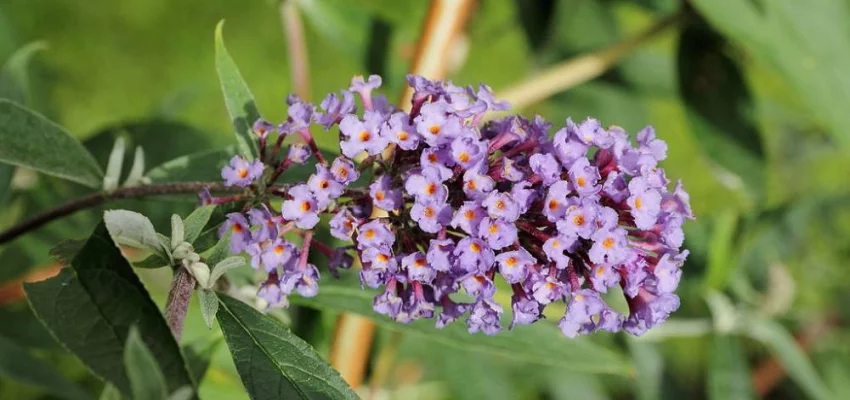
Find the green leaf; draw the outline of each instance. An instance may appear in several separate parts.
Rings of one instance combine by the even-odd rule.
[[[229,229],[215,244],[212,248],[205,252],[204,260],[210,265],[214,266],[225,259],[231,256],[230,245],[230,237],[232,233]],[[215,271],[213,268],[213,274]]]
[[[133,161],[130,171],[126,180],[125,181],[124,186],[134,186],[138,184],[142,180],[144,173],[145,165],[144,152],[142,146],[137,146],[135,150]]]
[[[130,383],[123,362],[125,344],[131,327],[137,326],[142,338],[155,357],[166,378],[169,392],[186,385],[194,386],[178,346],[160,311],[111,238],[104,224],[101,224],[72,261],[70,266],[61,270],[58,276],[40,282],[23,284],[31,306],[41,321],[65,347],[78,357],[93,373],[112,383],[125,395],[131,395]]]
[[[152,224],[148,218],[143,215],[136,212],[125,210],[109,210],[104,213],[104,222],[113,240],[120,244],[150,251],[164,259],[170,258],[168,250],[158,236]]]
[[[794,339],[783,326],[774,321],[762,318],[754,318],[747,321],[744,332],[754,339],[762,342],[779,361],[790,378],[812,399],[822,400],[834,398],[820,377],[803,350],[798,346]]]
[[[443,329],[434,328],[433,321],[416,321],[410,324],[399,324],[375,313],[372,308],[372,301],[375,294],[371,291],[365,291],[353,286],[345,286],[331,282],[323,282],[319,295],[313,298],[291,297],[290,302],[315,308],[356,313],[364,316],[389,329],[402,330],[408,334],[440,345],[453,346],[499,356],[521,362],[552,366],[567,370],[624,375],[634,374],[634,366],[621,355],[592,342],[589,338],[568,339],[563,336],[555,325],[545,321],[527,326],[522,326],[510,331],[504,331],[495,336],[473,335],[468,333],[463,323],[453,323]]]
[[[171,240],[170,245],[173,250],[175,248],[184,242],[185,234],[184,230],[185,228],[184,223],[181,217],[177,214],[173,214],[171,218]]]
[[[134,400],[161,400],[166,398],[168,394],[164,376],[157,363],[153,355],[141,339],[137,327],[132,327],[129,332],[126,345],[124,351],[124,360],[132,392],[132,396]]]
[[[223,38],[223,29],[224,19],[218,23],[215,33],[215,63],[225,101],[237,138],[237,148],[240,155],[258,157],[259,153],[255,136],[252,131],[252,124],[261,117],[253,97],[225,46]]]
[[[55,371],[54,367],[34,357],[24,348],[0,335],[0,377],[6,378],[42,389],[46,392],[64,399],[89,399],[89,395],[79,387],[69,382]]]
[[[197,291],[199,302],[201,306],[201,310],[202,316],[206,325],[211,330],[219,308],[219,301],[215,291],[208,289],[202,289]]]
[[[85,240],[68,239],[60,242],[50,250],[49,255],[62,264],[69,264],[71,261],[85,244]]]
[[[749,89],[739,68],[725,51],[726,40],[701,21],[695,21],[688,25],[681,34],[678,52],[679,91],[688,109],[688,116],[695,134],[706,153],[715,163],[737,176],[746,184],[747,192],[760,196],[764,186],[764,151],[756,124],[752,116],[754,108]]]
[[[126,140],[122,137],[118,137],[115,141],[113,148],[109,156],[106,170],[103,182],[103,189],[107,191],[113,191],[118,187],[124,161],[124,156],[126,148]]]
[[[231,146],[221,150],[206,151],[179,157],[158,166],[152,169],[145,175],[144,179],[149,182],[156,183],[175,182],[198,181],[216,181],[221,179],[220,173],[221,169],[236,153],[236,148]]]
[[[724,289],[735,270],[738,262],[734,256],[735,247],[737,243],[736,237],[738,222],[738,214],[733,208],[719,213],[714,220],[713,228],[710,241],[706,276],[704,282],[707,288],[714,290],[720,291]]]
[[[710,399],[724,400],[753,399],[754,395],[751,382],[751,373],[746,359],[746,355],[738,338],[719,334],[714,336],[711,345],[707,384],[708,395]]]
[[[30,101],[31,95],[29,85],[28,69],[31,58],[39,51],[46,50],[47,46],[45,42],[37,41],[28,44],[22,47],[10,56],[0,71],[0,98],[4,98],[23,105],[28,105]]]
[[[294,335],[278,321],[239,301],[221,294],[221,308],[218,314],[218,320],[237,369],[248,392],[252,399],[357,399],[358,397],[348,386],[337,372],[332,369],[312,348],[309,344]]]
[[[0,162],[28,168],[47,174],[79,183],[94,188],[98,188],[102,185],[103,172],[90,153],[64,129],[40,115],[8,100],[0,99]]]
[[[233,256],[225,259],[215,264],[211,272],[210,280],[209,281],[211,286],[225,273],[229,270],[245,265],[246,265],[246,259],[240,256]]]
[[[216,205],[206,205],[198,208],[189,215],[184,221],[185,229],[185,242],[194,243],[203,231],[203,229],[207,224],[216,208]]]
[[[635,380],[637,398],[641,400],[650,400],[662,398],[661,393],[663,379],[664,361],[657,347],[653,344],[644,342],[629,338],[628,340],[629,349],[636,366],[637,372],[637,376]]]
[[[734,0],[696,0],[691,3],[717,29],[744,47],[753,58],[774,68],[796,89],[800,99],[805,102],[814,115],[828,127],[835,140],[845,146],[850,145],[850,114],[846,110],[846,97],[850,90],[850,38],[846,21],[849,14],[847,1],[841,0],[798,1],[792,0],[746,1]]]
[[[121,392],[117,389],[114,385],[107,383],[104,387],[98,400],[122,400]]]

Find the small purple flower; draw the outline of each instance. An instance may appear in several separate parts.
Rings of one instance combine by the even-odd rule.
[[[478,231],[478,236],[486,241],[492,249],[499,250],[512,244],[517,241],[518,235],[517,228],[512,224],[500,219],[487,218],[481,220]]]
[[[437,169],[433,168],[425,168],[418,174],[413,174],[408,177],[405,183],[405,189],[408,194],[416,197],[417,201],[423,202],[428,201],[444,201],[447,197],[447,189],[443,182]]]
[[[380,133],[386,140],[397,145],[404,150],[414,150],[418,148],[421,138],[412,125],[409,124],[409,114],[402,112],[396,112],[390,116],[388,120],[382,127]]]
[[[634,256],[621,267],[625,276],[625,283],[623,287],[623,292],[630,298],[636,297],[645,284],[649,275],[649,273],[646,261],[642,258]]]
[[[525,173],[520,169],[516,167],[516,163],[513,159],[509,158],[503,158],[503,164],[501,170],[501,177],[511,182],[517,183],[525,179]]]
[[[684,189],[680,179],[676,184],[674,191],[671,193],[665,194],[662,203],[662,208],[665,212],[678,214],[689,219],[695,219],[690,204],[690,196]]]
[[[477,164],[487,156],[487,145],[483,142],[474,137],[466,136],[455,138],[451,145],[451,154],[454,161],[465,169],[469,169]]]
[[[457,303],[445,296],[441,301],[442,311],[438,317],[436,324],[436,328],[442,329],[447,325],[455,321],[467,311],[471,305],[466,303]]]
[[[661,235],[662,242],[668,246],[677,249],[682,246],[684,239],[684,233],[681,225],[684,223],[684,218],[678,214],[665,214],[659,219],[662,226]]]
[[[287,121],[278,127],[278,132],[283,135],[297,132],[308,129],[311,122],[315,107],[311,104],[306,102],[300,101],[300,99],[296,99],[296,101],[291,103],[287,111],[288,115]]]
[[[316,122],[324,126],[327,131],[332,125],[340,123],[344,116],[351,114],[355,111],[355,107],[353,93],[346,91],[341,91],[341,98],[333,93],[328,94],[321,103],[320,106],[324,113],[316,113]]]
[[[580,124],[575,132],[577,138],[587,145],[595,145],[604,149],[610,148],[614,143],[614,138],[602,127],[598,120],[592,118],[588,118]]]
[[[426,259],[427,263],[434,269],[441,272],[448,272],[454,264],[454,255],[452,254],[455,248],[454,241],[450,239],[431,239],[428,251],[427,250]]]
[[[422,170],[429,169],[435,169],[440,172],[438,175],[441,181],[445,181],[449,179],[453,176],[453,170],[448,167],[454,165],[454,161],[452,159],[447,147],[433,147],[429,148],[423,149],[420,158],[420,162]]]
[[[391,178],[387,175],[381,175],[376,181],[369,186],[370,190],[370,195],[375,206],[387,211],[392,211],[401,208],[403,203],[401,190],[392,188],[391,183]]]
[[[355,227],[356,227],[357,221],[347,208],[341,210],[336,213],[329,223],[331,235],[340,240],[350,240]]]
[[[293,288],[290,290],[295,290],[298,294],[304,297],[315,297],[318,293],[318,281],[320,277],[318,269],[312,264],[308,264],[302,269],[297,269],[294,271],[286,271],[281,278],[281,285],[285,292],[287,288]]]
[[[551,185],[560,179],[561,171],[561,166],[552,154],[536,153],[529,158],[529,166],[534,173],[540,176],[544,185]]]
[[[416,201],[410,211],[411,218],[418,223],[419,227],[424,231],[430,233],[436,233],[451,222],[453,211],[451,207],[443,201],[439,200],[423,201]]]
[[[512,310],[513,312],[512,321],[509,329],[513,329],[514,325],[528,325],[535,322],[541,318],[541,304],[535,300],[524,295],[519,296],[515,293],[512,297]]]
[[[278,237],[278,233],[277,220],[265,205],[262,205],[261,208],[255,208],[248,211],[248,214],[251,224],[259,228],[252,232],[252,238],[256,241],[272,240]]]
[[[385,223],[377,219],[362,225],[358,229],[358,234],[357,239],[359,248],[386,246],[387,247],[391,247],[395,242],[395,236],[386,223]]]
[[[230,163],[222,169],[221,174],[226,186],[246,187],[263,174],[264,164],[259,160],[255,160],[250,162],[240,156],[234,156],[230,161]]]
[[[616,228],[611,230],[599,230],[592,235],[593,244],[591,248],[588,252],[588,256],[593,263],[600,264],[616,265],[626,260],[629,251],[628,246],[627,232],[621,228]]]
[[[370,155],[375,155],[381,153],[386,147],[388,143],[387,140],[379,135],[380,128],[384,121],[380,113],[367,111],[364,115],[363,122],[354,115],[346,115],[340,123],[340,130],[347,138],[347,140],[340,142],[340,147],[344,155],[348,157],[353,158],[363,151],[365,151]]]
[[[317,200],[317,204],[320,209],[324,209],[329,205],[331,201],[341,196],[345,187],[344,185],[336,181],[335,177],[331,173],[326,166],[319,164],[315,164],[316,172],[309,177],[307,184]]]
[[[416,281],[425,284],[430,284],[436,278],[436,270],[430,266],[424,254],[420,252],[415,252],[405,256],[402,260],[402,266],[407,270],[408,278],[412,281]]]
[[[644,230],[652,229],[656,224],[661,207],[661,194],[655,189],[647,187],[646,182],[642,177],[634,177],[629,184],[629,190],[631,194],[627,200],[629,206],[637,228]]]
[[[602,193],[616,203],[622,203],[629,195],[628,186],[624,177],[624,175],[616,171],[611,171],[603,184]]]
[[[590,270],[590,281],[594,290],[601,293],[606,293],[608,288],[617,285],[620,281],[620,276],[618,271],[613,267],[609,265],[597,264]]]
[[[459,267],[465,271],[470,272],[485,272],[491,267],[495,259],[495,255],[488,245],[480,239],[467,237],[460,240],[453,254],[457,257]]]
[[[520,282],[526,278],[529,269],[537,262],[535,258],[523,248],[518,249],[520,250],[504,252],[496,256],[495,260],[499,265],[499,270],[505,281],[512,284]]]
[[[379,314],[386,315],[391,318],[395,318],[401,311],[403,303],[401,298],[396,293],[394,286],[396,285],[394,281],[392,285],[388,285],[386,291],[376,296],[373,301],[373,310]]]
[[[550,222],[555,222],[564,217],[569,207],[575,204],[575,199],[567,197],[571,193],[569,182],[560,180],[553,183],[549,188],[548,193],[543,206],[543,213]]]
[[[589,239],[596,229],[595,221],[598,213],[598,207],[595,202],[585,199],[580,204],[568,207],[564,219],[557,222],[558,231],[563,234],[568,235],[576,235],[585,239]]]
[[[511,107],[507,101],[496,101],[493,97],[492,89],[488,85],[481,84],[476,93],[471,86],[467,88],[467,93],[474,98],[478,102],[483,102],[486,106],[486,110],[495,111],[503,111],[507,110]]]
[[[397,268],[397,260],[390,249],[385,247],[367,247],[362,253],[362,262],[369,267],[370,270],[384,272],[394,272]]]
[[[554,262],[559,269],[566,268],[570,261],[569,257],[564,252],[572,252],[573,249],[578,243],[577,237],[560,234],[549,238],[544,244],[543,247],[544,252],[551,262]]]
[[[494,191],[489,194],[481,204],[492,218],[500,218],[508,222],[514,222],[519,218],[520,212],[518,205],[508,193],[502,193]]]
[[[257,293],[257,297],[265,301],[268,308],[286,308],[289,304],[287,297],[282,293],[279,282],[275,274],[270,274],[268,278],[260,287]]]
[[[598,211],[595,222],[598,230],[611,230],[617,228],[619,221],[619,216],[616,210],[612,208],[605,206],[598,207]]]
[[[295,261],[298,257],[298,252],[296,247],[292,243],[280,239],[276,239],[268,246],[263,250],[261,257],[261,261],[267,272],[271,272],[279,268],[281,268],[291,261]]]
[[[406,78],[409,86],[414,89],[413,101],[414,103],[421,102],[429,98],[434,101],[447,94],[440,83],[441,82],[432,81],[418,75],[409,74]]]
[[[539,303],[544,305],[561,298],[567,293],[567,285],[550,276],[533,284],[532,288],[533,292],[533,298]]]
[[[518,205],[521,214],[528,212],[536,198],[537,200],[538,195],[537,191],[533,188],[531,183],[527,181],[519,182],[513,185],[510,194],[513,199]]]
[[[653,274],[655,278],[655,294],[673,293],[678,286],[682,272],[681,267],[690,252],[686,250],[679,254],[675,255],[668,253],[663,255],[655,267]]]
[[[589,289],[584,289],[575,293],[567,306],[567,310],[564,316],[559,322],[559,326],[565,336],[573,338],[579,335],[585,335],[593,332],[599,328],[599,323],[603,320],[602,315],[606,314],[610,316],[610,307],[608,307],[597,293]]]
[[[468,234],[475,236],[477,236],[478,230],[480,223],[486,215],[485,211],[476,201],[467,201],[458,209],[450,223],[452,227],[459,228]]]
[[[305,164],[309,158],[312,154],[311,150],[306,144],[302,143],[296,143],[291,145],[287,156],[288,160],[294,164],[299,164],[297,165]]]
[[[292,198],[283,202],[281,210],[281,214],[287,221],[295,221],[295,225],[301,229],[312,229],[319,221],[318,213],[319,209],[317,201],[310,189],[306,184],[300,184],[291,188],[288,193]]]
[[[341,156],[334,160],[331,166],[330,171],[335,181],[341,184],[346,185],[357,180],[360,175],[353,162],[347,158]]]
[[[481,331],[488,335],[494,335],[501,331],[500,317],[503,312],[502,306],[490,299],[485,298],[479,300],[472,305],[470,315],[467,321],[468,329],[469,333],[475,333]]]
[[[253,132],[262,140],[265,140],[270,132],[275,130],[274,125],[265,120],[261,118],[255,121],[252,127]]]
[[[576,132],[578,128],[569,117],[566,122],[566,127],[561,129],[555,133],[553,140],[553,146],[557,157],[564,167],[570,167],[578,159],[584,157],[587,152],[589,146],[579,139]]]
[[[492,280],[483,275],[470,275],[462,279],[461,284],[465,291],[471,296],[490,298],[495,294],[496,288]]]
[[[219,230],[219,236],[224,236],[228,230],[232,231],[230,242],[231,253],[236,254],[240,253],[245,250],[252,241],[250,228],[247,219],[240,213],[229,213],[226,220]]]
[[[575,191],[582,196],[589,196],[594,195],[599,192],[600,188],[596,185],[600,178],[599,171],[595,166],[591,166],[586,157],[580,157],[573,163],[568,172]]]
[[[643,335],[648,329],[665,321],[671,313],[679,308],[680,304],[680,299],[676,294],[667,293],[656,296],[642,289],[637,296],[629,300],[630,315],[623,324],[623,329],[632,334],[638,336]]]
[[[461,122],[459,118],[448,113],[450,106],[442,100],[437,102],[427,103],[422,106],[420,115],[416,117],[415,122],[417,131],[429,146],[434,147],[449,143],[460,133],[461,127]]]
[[[476,200],[485,198],[495,187],[495,181],[490,176],[480,173],[478,168],[473,168],[466,171],[463,176],[463,191],[466,196],[471,199]]]
[[[641,152],[652,155],[653,158],[657,161],[661,161],[667,158],[667,144],[662,140],[656,138],[656,134],[654,128],[651,126],[647,126],[637,133],[637,140]]]

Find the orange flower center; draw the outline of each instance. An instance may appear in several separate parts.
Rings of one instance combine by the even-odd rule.
[[[319,186],[323,189],[327,189],[329,186],[329,182],[326,180],[321,180]]]
[[[359,139],[361,142],[365,142],[370,140],[371,138],[371,133],[365,130],[359,134]]]
[[[407,132],[403,131],[401,131],[397,133],[397,138],[402,141],[407,140],[409,136]]]
[[[466,210],[464,213],[464,218],[468,220],[470,220],[474,219],[475,215],[475,211],[471,210]]]
[[[375,236],[376,232],[375,233],[374,229],[368,229],[364,232],[364,236],[368,239],[372,239]]]
[[[380,201],[384,200],[385,196],[385,192],[383,191],[379,191],[375,193],[375,196],[376,200]]]
[[[237,172],[238,176],[243,179],[247,177],[248,175],[248,170],[244,168],[240,168]]]
[[[489,228],[489,232],[490,234],[494,234],[498,232],[499,230],[499,229],[498,225],[494,224],[491,224]]]
[[[585,219],[583,215],[580,214],[573,217],[573,223],[577,226],[583,226],[585,223]]]
[[[552,199],[548,204],[548,208],[551,210],[554,210],[558,208],[560,204],[559,203],[557,200]]]
[[[586,184],[587,183],[584,177],[578,177],[576,180],[577,185],[581,187],[584,187]]]
[[[437,187],[436,184],[432,183],[431,183],[427,185],[425,189],[425,193],[429,195],[434,195],[436,192]]]
[[[636,210],[637,209],[641,209],[642,207],[642,201],[641,197],[636,197],[634,202]]]
[[[469,182],[468,180],[467,186],[470,190],[474,190],[476,189],[476,185],[475,180],[470,180]]]
[[[285,249],[285,247],[281,245],[277,245],[279,246],[275,246],[274,251],[276,254],[280,255],[284,253]]]
[[[232,227],[233,232],[237,233],[241,233],[243,231],[243,227],[239,224],[233,224]]]
[[[505,262],[507,266],[512,267],[518,263],[518,261],[516,257],[508,257]]]
[[[438,161],[438,158],[436,154],[434,153],[429,153],[427,157],[429,162],[434,163]]]
[[[423,213],[426,218],[433,218],[434,214],[434,211],[432,207],[428,206],[424,208]]]
[[[381,253],[376,256],[376,258],[377,260],[382,263],[385,263],[389,261],[389,257],[386,255],[382,253]]]
[[[463,152],[459,154],[458,158],[460,162],[465,163],[469,162],[471,158],[469,154],[467,152]]]
[[[505,202],[501,200],[498,200],[495,204],[496,209],[501,210],[503,210],[506,206]]]
[[[605,267],[603,266],[598,266],[596,271],[596,275],[599,277],[601,277],[605,272]]]
[[[429,132],[434,135],[435,135],[439,134],[441,129],[439,125],[433,125],[429,127]]]
[[[477,253],[481,251],[481,246],[477,243],[474,242],[470,244],[469,249],[474,252]]]
[[[425,266],[426,262],[426,260],[421,258],[417,258],[414,263],[414,266],[417,267],[421,268],[421,267]]]
[[[310,203],[311,202],[304,201],[303,203],[302,201],[301,207],[302,211],[306,212],[311,210],[312,206]]]
[[[348,177],[349,172],[347,167],[342,166],[337,169],[337,173],[340,177],[344,179]]]

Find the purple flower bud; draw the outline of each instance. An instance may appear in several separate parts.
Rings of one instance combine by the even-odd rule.
[[[576,132],[578,128],[569,117],[566,122],[566,127],[561,129],[555,133],[553,140],[553,145],[555,154],[564,167],[571,167],[577,159],[584,157],[587,152],[589,146],[579,139]]]
[[[538,197],[537,191],[531,187],[531,183],[527,181],[523,181],[513,185],[510,194],[513,199],[518,205],[521,214],[528,212],[534,202]]]
[[[510,109],[510,106],[507,101],[495,101],[491,88],[488,85],[480,84],[477,92],[474,91],[472,87],[468,87],[467,91],[469,95],[475,98],[477,102],[483,102],[486,106],[486,110],[495,111],[504,111]]]
[[[288,288],[292,288],[289,290],[294,290],[300,295],[304,297],[315,297],[318,293],[318,281],[320,277],[318,269],[312,264],[307,264],[305,268],[292,271],[285,271],[281,279],[281,286],[285,292]]]
[[[313,194],[308,186],[304,184],[300,184],[291,188],[288,193],[292,198],[283,202],[281,213],[284,218],[289,221],[295,221],[295,225],[301,229],[312,229],[319,221],[318,213],[319,209],[317,201]]]
[[[265,120],[261,118],[255,121],[252,127],[253,132],[261,139],[265,139],[268,135],[269,132],[274,131],[274,125]]]
[[[655,283],[654,294],[673,293],[678,286],[682,272],[681,268],[690,251],[686,250],[679,254],[675,255],[668,253],[662,256],[655,267],[654,272]]]
[[[509,158],[503,158],[503,164],[501,170],[501,177],[509,181],[514,183],[522,181],[525,177],[525,173],[520,169],[516,167],[516,163],[513,159]]]
[[[615,203],[622,203],[629,195],[628,186],[622,174],[616,171],[611,171],[603,184],[602,193],[609,198]]]
[[[483,332],[487,335],[494,335],[501,331],[500,317],[503,311],[502,307],[497,303],[490,299],[485,298],[479,300],[472,305],[470,315],[467,321],[468,330],[470,333]]]
[[[327,95],[321,103],[320,106],[324,113],[316,113],[316,122],[324,126],[327,131],[332,125],[340,123],[344,116],[351,114],[355,111],[354,97],[351,92],[345,91],[341,91],[341,98],[332,93]]]
[[[384,210],[389,211],[400,209],[402,207],[403,203],[401,190],[391,188],[391,178],[386,175],[381,175],[375,182],[370,185],[370,195],[375,206]]]
[[[252,225],[259,228],[253,231],[252,236],[253,240],[260,241],[271,240],[277,238],[278,232],[277,222],[278,218],[273,216],[269,210],[264,204],[259,208],[255,208],[248,211],[249,218]]]
[[[682,246],[684,239],[684,233],[682,227],[684,221],[683,217],[678,214],[665,214],[659,219],[662,226],[661,237],[663,243],[672,248],[677,249]]]
[[[278,127],[278,132],[281,134],[291,134],[303,130],[308,129],[311,122],[315,107],[307,102],[297,101],[289,106],[287,113],[288,113],[287,121]]]
[[[395,287],[395,281],[392,285],[388,285],[386,291],[374,298],[373,307],[374,311],[379,314],[386,315],[391,318],[395,318],[401,311],[402,305],[402,300],[395,292],[394,285]]]
[[[650,154],[657,162],[666,159],[667,154],[667,144],[662,140],[656,138],[656,134],[654,128],[651,126],[647,126],[637,133],[637,140],[641,153]]]
[[[370,75],[367,82],[361,75],[358,75],[353,77],[351,81],[351,85],[348,90],[352,92],[365,93],[371,93],[371,91],[380,87],[382,83],[382,78],[378,75]]]
[[[643,258],[639,258],[635,256],[623,265],[622,267],[625,277],[625,284],[623,287],[623,291],[627,297],[632,298],[636,296],[643,286],[649,275],[647,264]]]
[[[264,166],[260,160],[255,160],[250,162],[240,156],[234,156],[230,161],[230,163],[222,169],[221,174],[226,186],[230,186],[247,187],[256,179],[262,175]]]
[[[287,297],[282,293],[276,274],[270,274],[268,279],[261,285],[256,296],[266,302],[269,308],[275,308],[279,307],[283,308],[288,307],[289,303]]]
[[[219,230],[219,236],[224,236],[228,230],[232,231],[230,242],[231,253],[236,254],[240,253],[245,250],[252,241],[251,232],[247,219],[240,213],[229,213],[226,220]]]
[[[335,181],[341,183],[339,184],[347,185],[357,180],[360,175],[359,171],[355,168],[354,163],[350,160],[344,157],[338,157],[333,162],[331,166],[330,171]]]
[[[306,144],[300,143],[296,143],[291,145],[287,156],[288,160],[294,164],[299,164],[297,165],[305,164],[312,154],[311,150]]]
[[[599,294],[589,289],[586,289],[576,292],[568,304],[566,313],[559,323],[559,326],[565,336],[573,338],[579,335],[585,335],[593,332],[605,326],[608,330],[619,329],[618,325],[619,318],[601,298]],[[614,326],[610,323],[613,319]]]
[[[439,82],[432,81],[418,75],[407,75],[406,78],[409,86],[414,89],[413,101],[416,102],[423,101],[429,97],[433,100],[437,100],[441,97],[445,96],[445,91]]]
[[[662,203],[662,208],[665,212],[678,214],[689,219],[695,219],[690,204],[690,198],[688,193],[684,189],[680,179],[676,185],[673,193],[665,194]]]

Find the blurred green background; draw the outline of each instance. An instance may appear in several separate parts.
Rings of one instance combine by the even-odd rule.
[[[638,339],[616,336],[592,338],[631,359],[633,373],[625,376],[591,375],[454,347],[437,346],[419,336],[396,336],[384,328],[378,331],[376,356],[384,344],[400,340],[396,360],[380,396],[408,399],[801,398],[850,398],[850,330],[848,326],[850,231],[850,111],[850,2],[843,0],[547,0],[543,1],[481,0],[475,4],[462,39],[454,48],[448,77],[460,85],[487,83],[497,92],[531,78],[563,60],[620,43],[673,13],[682,13],[678,23],[627,54],[606,74],[519,111],[528,116],[537,113],[556,123],[593,116],[633,132],[650,123],[668,144],[667,177],[684,181],[698,219],[686,225],[686,247],[691,250],[679,292],[683,305],[667,324]],[[0,60],[29,86],[23,102],[64,126],[87,145],[104,166],[115,136],[122,135],[146,150],[148,168],[186,153],[221,148],[234,142],[214,66],[213,28],[225,18],[225,41],[267,120],[280,121],[286,115],[285,98],[292,89],[287,51],[277,1],[47,0],[6,0],[0,3]],[[352,74],[383,74],[385,92],[393,102],[400,93],[428,7],[428,1],[358,0],[295,0],[306,27],[312,101],[347,86]],[[62,379],[74,382],[96,397],[102,385],[40,327],[22,299],[5,300],[0,311],[0,348],[14,348],[50,363]],[[47,250],[63,239],[84,237],[99,218],[94,210],[50,225],[0,249],[0,282],[12,282],[32,269],[51,264]],[[0,192],[0,228],[86,192],[75,185],[18,171],[8,192]],[[0,399],[63,398],[41,383],[21,377],[11,349],[0,351]],[[220,345],[200,392],[204,399],[247,399],[225,347]],[[326,355],[335,313],[302,311],[281,317],[295,324],[293,328]],[[143,210],[163,228],[170,213],[191,211],[192,201],[170,199],[109,205]],[[221,335],[205,328],[196,307],[191,309],[184,343],[207,342]],[[143,280],[163,302],[170,275],[144,272]],[[12,53],[35,41],[42,47],[25,64]],[[331,151],[335,134],[330,133],[318,140]]]

